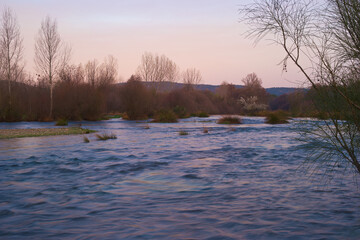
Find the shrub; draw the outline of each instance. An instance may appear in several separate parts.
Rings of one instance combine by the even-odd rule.
[[[173,123],[178,122],[176,114],[173,111],[169,110],[163,110],[159,111],[155,114],[153,122],[162,123]]]
[[[204,118],[208,118],[209,116],[209,114],[205,112],[202,111],[197,113],[197,117]]]
[[[190,116],[188,114],[185,107],[177,105],[177,106],[173,108],[173,112],[177,115],[178,118],[186,118]]]
[[[179,130],[179,135],[182,136],[189,135],[189,133],[183,130],[181,130],[180,132]]]
[[[269,124],[283,124],[288,123],[288,114],[287,116],[286,112],[279,110],[280,111],[269,112],[266,117],[266,121],[265,122]]]
[[[96,136],[98,140],[105,141],[109,139],[117,139],[116,135],[111,133],[112,134],[109,134],[105,133],[101,135],[99,134],[94,135]]]
[[[220,119],[219,119],[217,123],[220,124],[241,124],[241,119],[239,117],[229,116],[225,116],[223,117]]]
[[[58,126],[67,126],[68,125],[68,121],[65,119],[58,119],[55,125]]]

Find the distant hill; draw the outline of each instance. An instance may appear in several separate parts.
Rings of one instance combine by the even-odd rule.
[[[273,87],[271,88],[265,88],[268,93],[272,95],[279,96],[283,94],[286,94],[294,92],[298,90],[304,90],[303,88],[299,88],[279,87]],[[215,92],[216,88],[217,88],[221,85],[200,84],[196,86],[196,89],[201,90],[208,90],[212,92]],[[172,83],[166,82],[164,86],[164,89],[179,89],[184,87],[184,84],[182,83]],[[149,82],[144,84],[148,87],[150,87],[154,84]],[[241,88],[244,86],[240,85],[233,85],[237,88]]]
[[[284,94],[292,93],[293,92],[299,90],[299,88],[280,87],[274,87],[272,88],[266,88],[266,90],[269,94],[277,96]],[[196,88],[200,90],[208,90],[214,92],[215,92],[215,89],[220,86],[218,85],[213,85],[203,84],[199,84]],[[244,86],[240,85],[233,85],[237,88],[241,88]]]

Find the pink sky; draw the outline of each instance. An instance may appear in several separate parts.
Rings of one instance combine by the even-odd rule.
[[[16,13],[24,41],[26,67],[28,71],[34,72],[33,56],[34,52],[34,40],[40,26],[41,20],[47,15],[57,20],[59,32],[63,40],[71,45],[73,50],[72,62],[78,64],[94,59],[101,61],[108,55],[113,55],[118,61],[119,78],[126,80],[135,72],[144,52],[149,52],[165,55],[171,59],[183,70],[194,67],[201,71],[203,78],[203,83],[212,84],[219,84],[225,81],[236,84],[241,84],[241,79],[249,73],[255,72],[263,81],[263,87],[300,87],[303,79],[295,67],[290,67],[287,73],[282,73],[282,67],[277,65],[285,55],[282,49],[265,41],[254,47],[253,40],[245,39],[246,25],[239,23],[239,6],[250,1],[230,0],[82,0],[2,0],[0,7],[8,6]]]

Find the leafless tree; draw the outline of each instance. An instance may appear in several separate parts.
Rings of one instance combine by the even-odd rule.
[[[360,149],[360,100],[359,96],[360,86],[360,73],[359,69],[360,57],[360,0],[326,0],[326,5],[322,2],[309,0],[304,1],[290,0],[262,0],[243,7],[240,11],[243,20],[250,28],[248,36],[253,37],[256,43],[266,36],[271,35],[274,42],[282,47],[285,53],[282,63],[285,71],[289,60],[295,64],[319,97],[317,104],[318,108],[325,111],[329,115],[329,120],[317,125],[310,131],[305,131],[303,135],[313,149],[312,157],[325,166],[332,166],[323,169],[331,171],[341,162],[348,163],[356,172],[360,173],[359,153]]]
[[[85,66],[85,73],[87,82],[93,87],[95,86],[96,79],[97,79],[98,62],[95,58],[94,60],[90,61],[89,60]]]
[[[194,68],[190,68],[183,72],[182,75],[183,83],[189,86],[197,85],[202,81],[202,77],[200,71]]]
[[[9,107],[11,109],[12,102],[12,98],[11,83],[16,81],[22,73],[24,68],[24,65],[22,61],[23,51],[23,43],[22,38],[20,34],[20,29],[15,15],[10,8],[5,8],[2,13],[1,19],[0,34],[0,64],[1,76],[8,81]]]
[[[111,55],[109,55],[99,67],[98,70],[98,78],[97,82],[99,86],[108,86],[111,84],[115,83],[117,79],[117,60]]]
[[[150,82],[155,84],[155,90],[158,90],[161,85],[166,82],[171,83],[176,81],[178,77],[178,68],[176,64],[170,59],[163,55],[161,56],[150,53],[144,53],[142,57],[142,61],[137,70],[137,75],[139,75],[144,82]]]
[[[243,82],[245,87],[255,88],[256,87],[262,87],[262,80],[254,73],[250,73],[252,74],[248,74],[245,78],[242,79],[242,83]]]
[[[53,94],[54,82],[59,73],[60,69],[64,67],[69,60],[70,54],[68,48],[64,47],[61,40],[60,34],[59,34],[56,20],[52,20],[48,15],[42,22],[36,39],[35,48],[35,64],[37,69],[42,77],[46,78],[49,84],[50,88],[50,107],[49,118],[52,119],[53,111]]]

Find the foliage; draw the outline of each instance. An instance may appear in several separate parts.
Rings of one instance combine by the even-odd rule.
[[[56,123],[54,124],[57,126],[67,126],[68,125],[68,121],[65,119],[58,119]]]
[[[103,134],[97,134],[95,135],[97,139],[101,141],[105,141],[111,139],[117,139],[117,136],[116,135],[112,133],[110,134],[105,133]]]
[[[39,137],[48,136],[65,135],[86,134],[90,133],[95,132],[95,131],[78,127],[71,127],[69,128],[52,128],[30,129],[0,129],[0,139],[18,138],[31,137]]]
[[[160,110],[155,114],[153,122],[162,123],[173,123],[178,122],[176,114],[173,111],[169,110]]]
[[[208,118],[209,116],[209,114],[205,112],[201,111],[197,113],[196,112],[195,116],[201,118]]]
[[[182,130],[178,132],[180,133],[178,134],[181,136],[185,136],[190,134],[186,131]]]
[[[286,112],[280,110],[276,111],[268,112],[266,115],[266,120],[265,122],[269,124],[283,124],[288,123],[288,114]]]
[[[221,118],[216,122],[219,124],[241,124],[241,119],[239,117],[233,116],[225,116]]]

